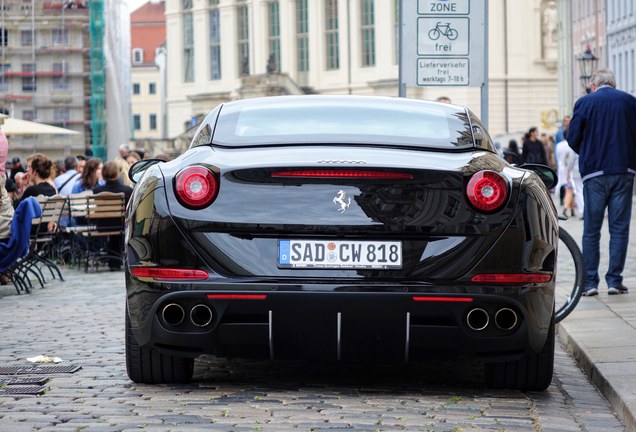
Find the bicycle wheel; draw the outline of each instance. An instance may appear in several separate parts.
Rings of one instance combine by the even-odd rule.
[[[570,314],[574,309],[578,303],[582,294],[583,286],[583,255],[577,243],[571,235],[563,228],[559,226],[559,241],[556,273],[555,294],[555,322],[559,322]]]
[[[440,37],[441,33],[437,28],[434,28],[429,31],[428,35],[431,40],[436,40]]]

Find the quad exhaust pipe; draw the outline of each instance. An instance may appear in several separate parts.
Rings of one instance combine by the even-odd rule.
[[[204,304],[197,304],[190,309],[189,318],[191,323],[198,327],[206,327],[213,321],[214,315],[211,308]],[[183,323],[186,317],[186,312],[180,304],[176,303],[168,303],[161,311],[161,317],[166,324],[173,326],[177,326]]]
[[[182,306],[176,303],[170,303],[165,306],[162,310],[161,315],[163,320],[168,324],[174,326],[180,325],[184,321],[185,317],[185,312]]]
[[[190,314],[190,319],[192,323],[196,326],[200,327],[204,327],[208,325],[212,322],[213,318],[213,314],[211,308],[204,304],[197,304],[191,309]]]
[[[517,313],[513,310],[509,308],[501,308],[496,312],[494,321],[496,326],[501,330],[507,331],[513,329],[517,325],[518,319]]]
[[[519,321],[517,313],[511,308],[504,307],[497,310],[494,315],[493,321],[498,329],[504,331],[509,331],[515,328]],[[491,319],[487,311],[481,308],[473,308],[468,313],[466,317],[466,322],[469,328],[474,331],[480,331],[485,330],[490,323]]]
[[[488,313],[484,309],[478,308],[474,308],[468,312],[466,320],[468,325],[471,330],[476,331],[480,331],[485,329],[488,325],[490,320]]]

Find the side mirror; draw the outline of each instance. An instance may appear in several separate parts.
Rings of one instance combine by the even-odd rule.
[[[136,184],[142,176],[145,171],[152,166],[157,165],[155,164],[166,162],[161,159],[143,159],[133,164],[130,168],[128,172],[128,176],[131,181]]]
[[[525,164],[518,167],[520,168],[532,171],[538,175],[545,185],[548,190],[553,189],[558,182],[558,177],[555,171],[550,167],[545,165],[537,164]]]

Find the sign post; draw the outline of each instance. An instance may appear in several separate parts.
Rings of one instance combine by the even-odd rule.
[[[487,110],[483,106],[483,101],[487,99],[487,32],[486,26],[487,0],[402,0],[400,11],[400,77],[399,90],[400,96],[405,97],[407,86],[443,87],[447,86],[482,87],[482,119],[486,124]]]

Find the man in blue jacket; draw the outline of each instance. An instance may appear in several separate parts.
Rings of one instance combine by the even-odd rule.
[[[609,69],[599,69],[591,78],[592,93],[577,100],[567,134],[567,140],[570,146],[579,156],[579,167],[584,186],[584,222],[583,247],[585,278],[584,295],[590,296],[597,295],[599,282],[600,233],[607,208],[610,237],[609,248],[609,265],[605,277],[610,295],[628,293],[628,288],[623,285],[623,276],[628,246],[634,176],[636,172],[636,98],[625,92],[617,90],[614,75]]]

